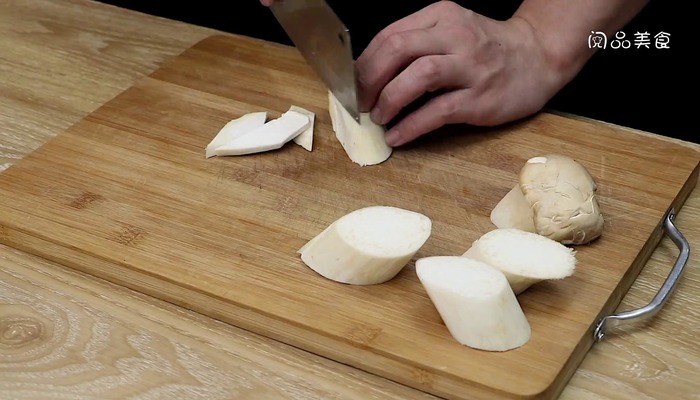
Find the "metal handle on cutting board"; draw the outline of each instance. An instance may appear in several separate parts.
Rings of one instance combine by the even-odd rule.
[[[608,328],[613,328],[630,323],[647,320],[656,315],[661,309],[675,288],[680,279],[689,258],[690,252],[689,244],[687,240],[678,229],[673,222],[675,215],[675,209],[671,208],[664,220],[663,229],[681,251],[674,265],[664,283],[656,295],[649,304],[641,308],[616,314],[606,316],[600,320],[593,331],[594,341],[599,342],[606,336]]]

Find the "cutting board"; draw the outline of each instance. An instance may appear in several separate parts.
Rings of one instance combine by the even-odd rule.
[[[549,398],[557,396],[593,342],[592,329],[602,315],[613,312],[663,234],[659,225],[670,206],[680,209],[696,182],[700,155],[692,149],[615,127],[545,113],[494,130],[454,126],[397,149],[387,162],[363,168],[351,162],[331,131],[325,87],[293,48],[248,38],[222,35],[205,39],[167,63],[0,175],[0,242],[276,339],[442,397],[454,399]],[[515,183],[518,171],[528,158],[550,152],[573,156],[588,168],[599,184],[600,203],[606,219],[603,238],[578,250],[579,267],[572,278],[536,285],[518,298],[532,326],[532,338],[524,347],[508,352],[483,352],[460,345],[451,337],[416,276],[413,262],[419,257],[462,254],[476,238],[492,229],[488,213]],[[309,269],[300,260],[297,250],[337,218],[361,207],[382,204],[422,212],[433,220],[433,233],[419,253],[396,278],[379,286],[350,286],[327,280]],[[204,158],[204,148],[225,123],[250,111],[268,111],[273,119],[294,104],[316,113],[314,148],[310,153],[292,142],[277,151],[240,157]]]

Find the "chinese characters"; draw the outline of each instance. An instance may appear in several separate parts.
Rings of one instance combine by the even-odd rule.
[[[609,40],[606,34],[600,31],[592,31],[588,38],[588,47],[603,49],[609,48],[614,49],[627,49],[631,48],[640,49],[670,49],[670,33],[662,31],[653,34],[647,31],[641,32],[638,31],[628,38],[626,33],[622,31],[616,32],[613,38]]]

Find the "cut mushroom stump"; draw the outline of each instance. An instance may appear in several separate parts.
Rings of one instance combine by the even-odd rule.
[[[520,294],[536,283],[548,280],[560,280],[573,275],[576,265],[575,251],[561,243],[535,233],[528,232],[513,228],[502,228],[490,231],[478,238],[462,256],[483,262],[503,272],[515,294]]]
[[[325,278],[341,283],[357,285],[372,285],[386,282],[395,277],[410,261],[431,235],[432,221],[423,214],[399,208],[386,206],[370,206],[353,211],[338,219],[309,241],[298,251],[304,264]]]
[[[496,268],[477,260],[456,256],[432,256],[416,260],[416,274],[451,335],[459,343],[475,349],[490,351],[508,351],[522,346],[528,342],[531,336],[531,327],[521,307],[504,274]]]

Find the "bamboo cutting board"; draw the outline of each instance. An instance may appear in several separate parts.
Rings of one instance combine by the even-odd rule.
[[[192,47],[0,175],[0,242],[13,246],[330,358],[437,395],[454,399],[555,398],[592,344],[592,328],[600,317],[613,311],[660,239],[660,223],[670,206],[679,209],[697,181],[700,154],[691,149],[610,126],[546,114],[496,130],[456,128],[396,150],[387,163],[362,168],[350,161],[331,132],[325,88],[293,48],[240,37],[213,36]],[[450,336],[415,275],[412,261],[392,282],[363,288],[327,281],[303,265],[296,251],[335,219],[362,206],[384,204],[422,212],[433,220],[433,235],[415,257],[462,254],[477,237],[493,228],[488,213],[514,184],[518,170],[529,157],[554,152],[573,156],[588,168],[597,181],[606,224],[603,238],[578,250],[579,267],[571,279],[536,285],[519,297],[532,328],[532,339],[523,348],[503,353],[482,352],[458,345]],[[204,147],[227,121],[251,111],[268,111],[274,118],[294,104],[316,112],[316,134],[312,153],[292,143],[277,151],[250,156],[204,159]]]

